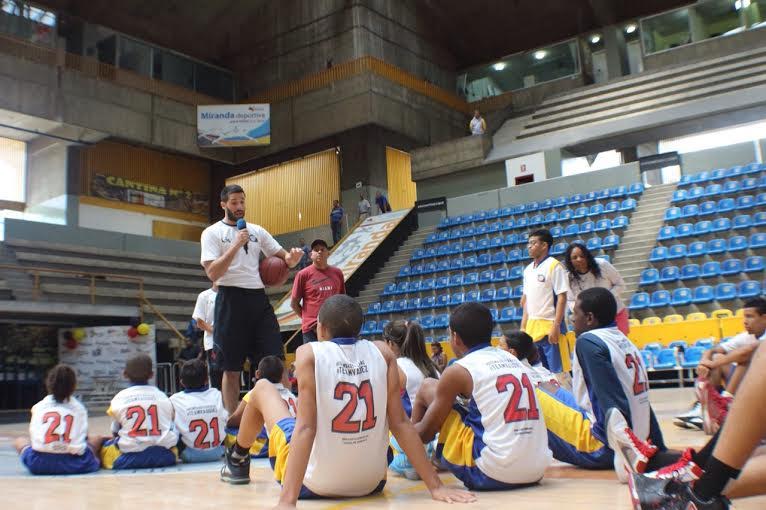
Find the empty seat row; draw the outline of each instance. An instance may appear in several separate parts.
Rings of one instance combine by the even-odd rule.
[[[750,236],[749,240],[744,236],[735,236],[728,239],[718,238],[707,241],[696,241],[689,244],[688,246],[684,244],[676,244],[669,247],[661,246],[653,248],[650,254],[649,262],[658,262],[666,260],[671,260],[680,259],[685,257],[690,258],[701,256],[740,251],[748,249],[761,249],[766,248],[766,233],[755,233]]]
[[[678,185],[680,187],[689,186],[693,184],[701,184],[714,181],[741,176],[757,174],[766,169],[766,165],[757,163],[753,163],[743,166],[736,166],[726,169],[718,169],[710,171],[705,171],[694,174],[688,174],[682,175]]]
[[[420,317],[414,317],[424,330],[445,329],[449,326],[449,315],[445,313],[446,314],[428,315]],[[391,321],[385,320],[379,321],[371,320],[364,323],[361,332],[362,336],[374,334],[381,334],[386,324]],[[499,321],[500,317],[500,312],[495,308],[490,308],[490,312],[494,321]]]
[[[766,263],[763,256],[750,256],[743,260],[737,259],[727,259],[721,262],[717,261],[710,261],[703,264],[687,264],[682,267],[674,266],[668,266],[661,269],[649,268],[642,271],[640,275],[639,286],[650,285],[661,283],[667,283],[679,280],[683,281],[693,279],[735,275],[740,273],[761,272],[766,270]]]
[[[641,353],[648,370],[694,369],[698,366],[706,349],[704,346],[694,346],[679,350],[674,346],[657,350],[642,349]]]
[[[447,293],[420,298],[402,299],[372,303],[368,305],[367,314],[371,315],[397,313],[418,310],[436,309],[460,305],[465,302],[482,302],[487,303],[508,301],[512,299],[520,300],[523,292],[522,285],[511,288],[506,286],[498,289],[488,289],[484,291],[475,290],[464,292]]]
[[[754,196],[752,195],[743,195],[736,198],[730,197],[720,199],[717,202],[712,200],[704,201],[698,204],[688,204],[679,209],[679,206],[674,206],[665,211],[665,219],[668,221],[679,218],[700,217],[725,214],[734,211],[739,211],[762,207],[766,202],[766,193],[760,193]]]
[[[730,283],[722,283],[715,286],[704,285],[693,289],[687,288],[679,288],[672,291],[662,290],[657,290],[650,295],[645,292],[636,293],[631,298],[629,309],[634,310],[672,306],[679,306],[737,299],[744,299],[761,295],[762,286],[760,282],[751,280],[741,282],[737,285]]]
[[[576,194],[569,197],[561,197],[501,208],[475,212],[471,214],[444,218],[439,225],[439,229],[493,219],[563,207],[598,200],[621,198],[631,195],[637,195],[642,193],[644,188],[642,183],[635,183],[629,186],[620,186],[613,188],[589,192],[585,194]]]
[[[680,188],[674,191],[671,201],[675,203],[703,198],[716,197],[722,195],[733,195],[742,192],[766,188],[766,176],[758,178],[754,177],[745,178],[740,181],[727,181],[722,184],[710,184],[705,187],[697,186],[689,188]]]
[[[480,273],[476,272],[466,273],[457,273],[450,276],[442,276],[435,278],[428,278],[420,280],[404,281],[396,283],[387,283],[381,295],[388,296],[422,292],[429,292],[433,290],[439,290],[456,287],[476,285],[491,283],[500,283],[508,281],[521,280],[523,275],[523,266],[516,266],[512,268],[501,268],[494,270],[485,270]]]
[[[661,241],[688,237],[699,236],[731,230],[739,230],[762,226],[766,225],[766,211],[756,213],[754,216],[746,215],[738,215],[731,220],[727,218],[719,218],[713,221],[707,220],[700,221],[694,224],[690,223],[684,223],[677,225],[665,225],[658,231],[657,240]]]

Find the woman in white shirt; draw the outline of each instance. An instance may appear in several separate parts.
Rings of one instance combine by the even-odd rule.
[[[568,310],[570,314],[579,293],[584,290],[595,287],[602,287],[611,291],[617,302],[617,314],[615,319],[618,329],[627,335],[629,331],[629,313],[622,300],[621,295],[625,287],[624,280],[615,268],[605,259],[595,258],[585,245],[578,243],[571,243],[566,251],[564,261],[568,274],[570,290],[567,294]]]

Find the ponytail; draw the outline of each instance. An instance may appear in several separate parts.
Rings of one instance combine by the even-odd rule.
[[[427,353],[425,345],[425,337],[423,328],[416,322],[410,322],[407,326],[406,334],[403,342],[400,347],[401,355],[412,360],[425,377],[438,378],[439,374],[438,369]]]

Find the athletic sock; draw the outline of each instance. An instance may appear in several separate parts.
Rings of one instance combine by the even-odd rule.
[[[722,462],[713,456],[711,456],[705,467],[705,471],[702,477],[695,482],[693,489],[694,494],[702,500],[707,501],[721,494],[725,487],[731,479],[736,479],[739,475],[741,470],[733,468]]]
[[[708,463],[712,456],[713,451],[717,443],[720,433],[720,428],[703,447],[697,452],[692,455],[692,459],[698,466],[703,467]]]
[[[247,458],[249,455],[249,448],[243,447],[237,442],[234,443],[232,455],[233,459],[241,460]]]

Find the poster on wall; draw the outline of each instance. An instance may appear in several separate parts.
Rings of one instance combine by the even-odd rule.
[[[412,209],[404,209],[381,215],[369,217],[347,236],[343,240],[331,254],[328,260],[329,264],[338,268],[343,272],[345,281],[351,276],[407,215]],[[289,293],[280,303],[275,311],[281,330],[290,330],[299,328],[302,320],[291,310]]]
[[[264,146],[270,144],[270,104],[240,104],[236,105],[221,105],[197,106],[197,124],[198,146],[203,148],[222,147]]]
[[[209,212],[209,198],[207,194],[197,193],[190,191],[143,183],[126,178],[96,173],[93,177],[91,185],[91,195],[105,199],[160,208],[206,216]]]
[[[61,329],[58,333],[58,352],[59,362],[72,366],[77,374],[77,388],[76,395],[88,406],[107,406],[112,397],[130,383],[123,377],[126,361],[131,357],[140,353],[148,354],[156,368],[155,326],[151,325],[147,335],[139,335],[131,338],[128,333],[131,326],[110,326],[79,328],[84,334],[80,340],[73,342],[67,339],[67,333],[71,333],[71,329]],[[156,383],[154,377],[150,383]]]
[[[530,182],[538,182],[546,179],[545,157],[543,152],[540,152],[506,160],[505,162],[507,182],[507,186],[510,187]]]

